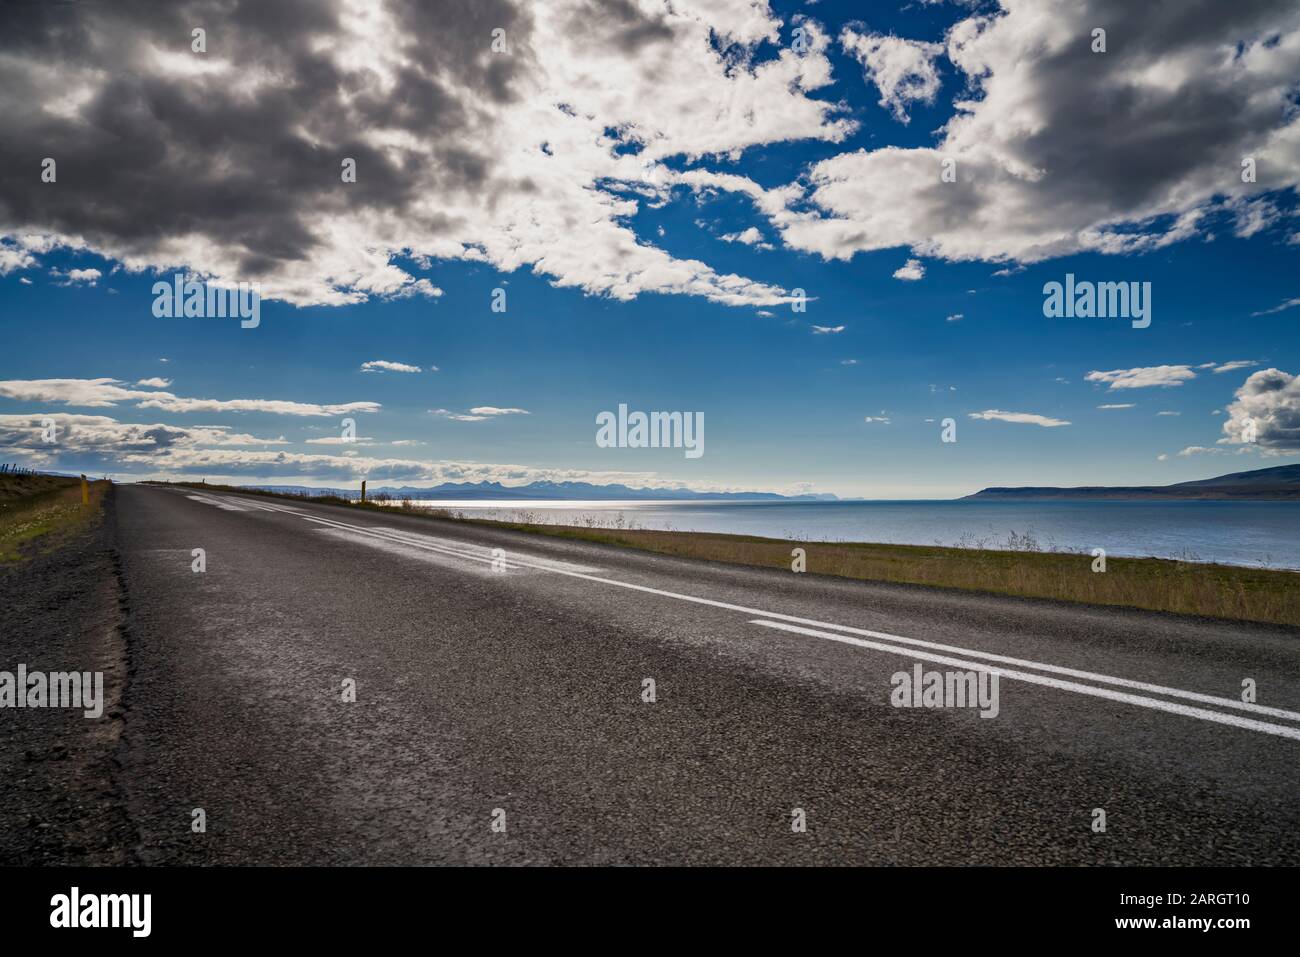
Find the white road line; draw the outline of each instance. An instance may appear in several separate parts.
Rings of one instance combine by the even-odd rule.
[[[1220,697],[1022,659],[863,629],[749,607],[602,577],[518,558],[511,554],[509,565],[541,570],[599,583],[785,622],[861,635],[911,647],[937,649],[1072,677],[1285,719],[1300,721],[1300,713],[1243,702],[1239,699]],[[309,517],[295,510],[289,513],[306,520],[348,529],[484,562],[493,560],[441,545],[436,546],[401,538],[396,531]],[[1216,713],[1165,702],[1170,707],[1159,709],[1189,715],[1194,712]],[[1106,692],[1103,697],[1118,695],[1114,700],[1151,701],[1157,700],[1098,689],[1093,690]],[[1240,717],[1240,727],[1259,725],[1265,728],[1282,727]],[[1011,673],[979,663],[978,668]],[[849,645],[857,640],[841,635]],[[913,657],[923,657],[922,651],[912,651]],[[1056,686],[1064,687],[1074,682],[1060,682]],[[1043,678],[1041,684],[1054,680]],[[278,511],[279,506],[267,506]]]
[[[240,506],[232,504],[227,504],[221,500],[214,497],[210,497],[196,494],[189,494],[187,498],[224,510],[239,511],[245,510]]]
[[[585,566],[559,562],[522,562],[512,557],[499,558],[492,556],[487,546],[469,546],[482,549],[489,554],[472,552],[414,533],[405,533],[393,529],[359,526],[346,523],[303,515],[296,515],[307,521],[376,538],[385,541],[427,550],[486,564],[494,564],[501,568],[518,570],[523,568],[553,571],[563,574],[577,574],[573,569],[584,569]]]
[[[1004,668],[884,643],[868,641],[847,635],[790,625],[780,622],[752,618],[751,624],[838,642],[910,658],[984,671],[1011,679],[1092,696],[1269,734],[1300,740],[1300,728],[1274,724],[1244,717],[1176,703],[1048,677],[1039,674]]]

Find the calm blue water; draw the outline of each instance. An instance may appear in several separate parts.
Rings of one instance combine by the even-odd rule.
[[[881,501],[846,503],[753,503],[543,502],[533,503],[423,502],[418,504],[459,510],[472,517],[533,520],[561,524],[623,525],[644,528],[739,533],[813,541],[851,541],[1005,548],[1011,535],[1030,535],[1040,549],[1087,552],[1100,546],[1110,555],[1147,556],[1300,570],[1300,503],[1236,502],[1037,502]]]

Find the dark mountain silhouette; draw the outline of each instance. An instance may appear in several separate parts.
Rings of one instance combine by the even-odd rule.
[[[968,496],[963,500],[1047,500],[1051,499],[1102,500],[1233,500],[1300,501],[1300,463],[1228,474],[1206,479],[1161,486],[1111,487],[990,487]]]

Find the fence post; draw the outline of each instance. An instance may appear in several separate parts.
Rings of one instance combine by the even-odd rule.
[[[361,495],[360,499],[363,504],[366,500],[366,482],[364,479],[361,484]]]

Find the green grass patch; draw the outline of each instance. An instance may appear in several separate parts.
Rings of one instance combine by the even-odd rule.
[[[43,475],[0,475],[0,564],[12,564],[41,551],[57,547],[69,538],[98,521],[102,511],[103,498],[111,484],[106,481],[90,482],[90,505],[82,506],[80,479]]]

